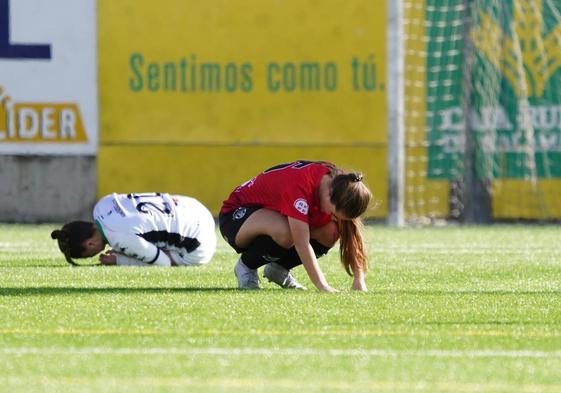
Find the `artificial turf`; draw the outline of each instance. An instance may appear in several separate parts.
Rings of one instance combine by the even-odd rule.
[[[313,289],[302,267],[293,270],[298,280],[311,289],[306,291],[283,290],[263,280],[260,291],[238,291],[232,269],[238,256],[220,239],[216,255],[208,265],[196,268],[68,267],[49,234],[55,225],[5,225],[0,225],[0,391],[13,392],[218,392],[561,392],[561,230],[556,226],[435,227],[394,229],[379,225],[367,226],[365,233],[371,267],[367,278],[368,294],[349,291],[351,281],[340,265],[336,248],[319,261],[331,285],[342,290],[336,294],[323,294]]]

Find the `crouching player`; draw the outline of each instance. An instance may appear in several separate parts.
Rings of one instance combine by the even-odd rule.
[[[76,265],[73,259],[92,257],[102,252],[108,244],[112,249],[98,257],[102,265],[171,266],[186,266],[201,265],[210,261],[216,249],[215,221],[207,208],[194,198],[164,193],[115,194],[104,196],[95,206],[93,212],[93,222],[81,221],[73,221],[66,224],[59,230],[53,230],[51,237],[57,240],[59,248],[69,264]]]
[[[321,291],[332,292],[337,291],[327,283],[316,259],[325,254],[339,239],[341,260],[347,273],[353,277],[352,289],[366,291],[365,276],[367,268],[367,262],[361,230],[360,216],[365,212],[371,199],[371,193],[362,180],[362,174],[353,172],[347,173],[328,162],[297,161],[292,163],[278,165],[265,171],[235,189],[224,203],[219,216],[220,230],[225,239],[241,256],[235,267],[235,273],[240,289],[259,289],[257,269],[264,265],[264,277],[284,288],[305,289],[290,273],[291,269],[302,264],[313,284]]]

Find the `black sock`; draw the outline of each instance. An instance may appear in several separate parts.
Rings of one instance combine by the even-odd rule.
[[[287,252],[283,258],[276,262],[284,267],[289,270],[293,268],[302,264],[302,262],[294,246],[287,251]],[[330,247],[325,246],[314,239],[311,239],[310,242],[317,259],[324,255],[329,251]]]
[[[289,250],[282,247],[278,244],[269,236],[265,235],[262,235],[255,238],[250,245],[247,250],[242,253],[241,258],[244,264],[251,269],[256,269],[270,262],[278,262],[281,258],[282,260]]]

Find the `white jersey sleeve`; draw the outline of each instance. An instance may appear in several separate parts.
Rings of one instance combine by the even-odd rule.
[[[113,233],[106,231],[105,235],[112,239],[112,248],[117,252],[126,256],[142,262],[144,264],[162,266],[171,266],[170,258],[159,248],[155,245],[147,241],[141,237],[135,234],[130,234],[117,232]],[[117,255],[117,264],[119,264],[119,255]]]
[[[122,254],[116,253],[115,252],[116,260],[116,264],[120,266],[147,266],[146,264],[135,259]]]

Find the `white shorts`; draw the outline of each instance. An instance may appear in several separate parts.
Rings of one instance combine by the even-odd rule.
[[[215,220],[209,210],[199,202],[191,198],[185,198],[179,197],[178,212],[183,212],[188,215],[190,220],[196,219],[198,223],[198,229],[196,237],[200,244],[194,251],[187,253],[183,250],[167,250],[173,261],[179,266],[193,266],[206,264],[211,260],[216,250],[216,243],[217,245]]]

